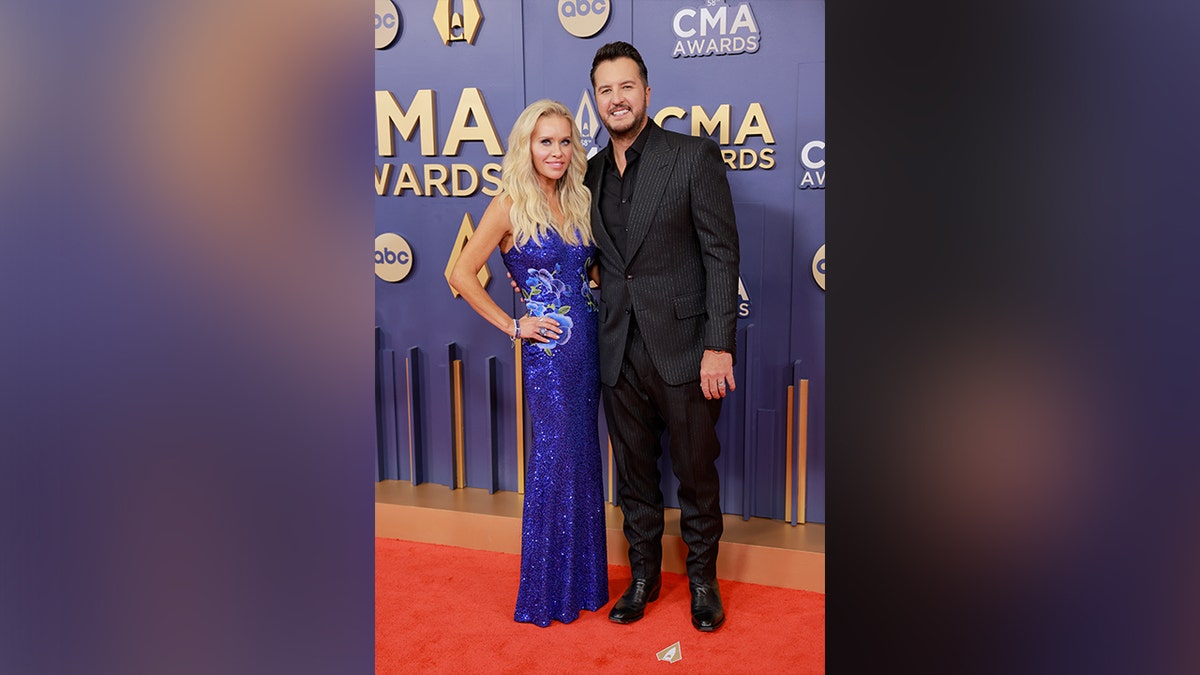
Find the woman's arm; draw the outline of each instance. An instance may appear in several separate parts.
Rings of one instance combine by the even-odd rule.
[[[512,237],[512,228],[509,216],[512,201],[506,197],[497,196],[492,200],[481,219],[479,226],[463,248],[449,278],[450,286],[461,295],[478,314],[511,338],[514,334],[514,320],[488,294],[478,279],[478,273],[494,250]],[[558,334],[557,323],[550,319],[542,320],[545,327],[555,333],[548,337],[540,336],[537,318],[525,316],[520,319],[520,338],[544,342]]]

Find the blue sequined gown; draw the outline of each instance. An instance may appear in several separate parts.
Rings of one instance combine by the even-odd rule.
[[[595,611],[608,602],[605,518],[597,423],[599,396],[596,305],[587,283],[586,271],[592,260],[594,246],[570,246],[552,232],[542,238],[542,247],[531,241],[502,254],[505,265],[519,285],[530,315],[554,317],[564,330],[559,339],[548,343],[525,341],[522,349],[523,383],[531,421],[532,447],[528,455],[522,526],[521,575],[514,620],[546,627],[554,620],[569,623],[577,618],[581,609]]]

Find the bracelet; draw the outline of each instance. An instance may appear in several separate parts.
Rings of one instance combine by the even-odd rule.
[[[514,319],[514,332],[512,336],[510,336],[510,343],[515,344],[520,338],[520,328],[519,319]]]

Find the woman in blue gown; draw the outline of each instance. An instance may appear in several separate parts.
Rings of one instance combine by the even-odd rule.
[[[493,199],[451,273],[450,283],[477,313],[522,345],[523,381],[530,413],[533,443],[529,458],[522,522],[521,575],[514,620],[548,627],[553,619],[569,624],[584,609],[594,612],[608,602],[606,541],[597,419],[599,392],[596,332],[597,309],[588,284],[594,275],[589,190],[582,184],[587,162],[571,112],[560,103],[544,99],[530,104],[515,121],[502,167],[501,192]],[[517,320],[512,318],[485,292],[476,275],[496,247],[522,295],[527,312]]]

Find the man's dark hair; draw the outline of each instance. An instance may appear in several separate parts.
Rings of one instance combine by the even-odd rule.
[[[629,43],[621,41],[616,41],[601,46],[595,54],[591,68],[590,77],[594,89],[595,86],[594,74],[598,66],[603,62],[617,59],[622,57],[631,59],[637,64],[644,87],[648,85],[648,75],[646,66],[638,50]]]

